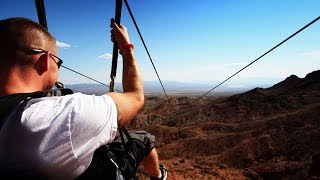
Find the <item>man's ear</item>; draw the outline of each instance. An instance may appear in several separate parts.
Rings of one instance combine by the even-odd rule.
[[[35,64],[35,68],[39,74],[40,75],[41,75],[45,72],[48,71],[49,67],[49,61],[51,57],[50,57],[49,53],[43,53],[45,54],[41,54],[37,60],[37,62]]]

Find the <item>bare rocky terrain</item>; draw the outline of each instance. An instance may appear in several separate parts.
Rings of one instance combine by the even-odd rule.
[[[320,179],[320,71],[315,71],[302,78],[293,75],[269,88],[257,88],[241,94],[221,98],[207,97],[199,99],[195,97],[171,97],[167,99],[163,97],[147,97],[144,107],[128,127],[130,129],[146,130],[156,136],[156,145],[161,163],[165,165],[170,173],[168,179],[291,179]],[[139,168],[139,179],[148,179],[143,168]]]

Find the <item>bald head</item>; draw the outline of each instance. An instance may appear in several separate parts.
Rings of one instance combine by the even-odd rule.
[[[13,63],[14,59],[19,60],[17,52],[20,50],[35,48],[39,49],[50,50],[56,46],[55,39],[44,27],[37,23],[29,19],[17,17],[18,18],[12,18],[0,20],[0,46],[1,64]]]

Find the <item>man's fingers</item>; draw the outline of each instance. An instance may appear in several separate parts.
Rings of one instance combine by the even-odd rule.
[[[128,44],[130,42],[129,39],[127,32],[127,31],[126,27],[121,25],[117,25],[114,19],[112,18],[111,17],[111,22],[110,27],[112,28],[110,32],[111,32],[111,40],[112,42],[116,42],[120,44]]]
[[[112,17],[110,25],[111,28],[115,28],[117,25],[115,22],[115,21]]]
[[[122,26],[117,24],[113,18],[111,18],[111,22],[110,27],[113,28],[119,28],[119,30],[121,26],[122,28]]]

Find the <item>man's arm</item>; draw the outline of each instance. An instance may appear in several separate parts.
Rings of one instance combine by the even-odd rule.
[[[118,123],[121,127],[128,123],[141,108],[144,103],[144,97],[143,84],[141,74],[137,63],[134,54],[133,48],[128,47],[121,52],[123,59],[123,78],[122,76],[123,93],[119,93],[113,92],[107,94],[112,97],[116,104],[118,112]],[[130,42],[126,27],[119,25],[119,26],[115,23],[113,19],[111,20],[112,36],[112,42],[116,41],[120,48],[130,43]]]

